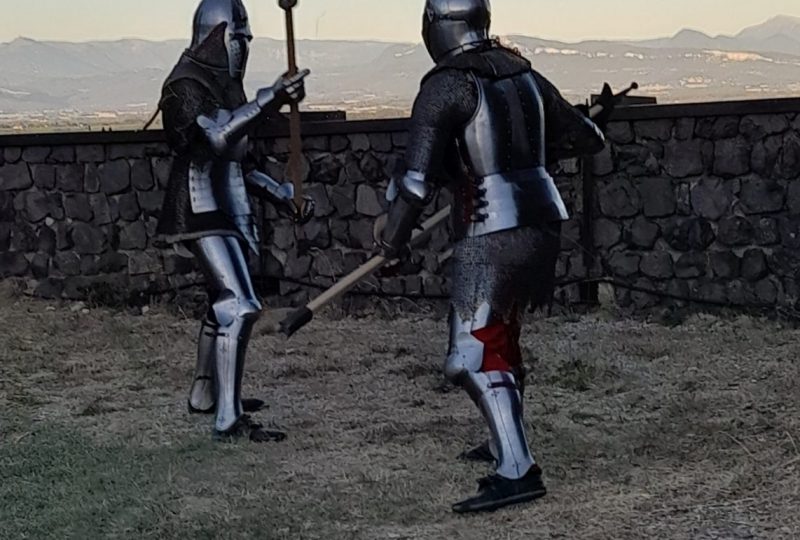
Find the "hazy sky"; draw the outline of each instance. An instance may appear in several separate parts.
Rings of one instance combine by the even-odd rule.
[[[521,33],[534,36],[572,41],[594,38],[638,38],[670,35],[685,27],[697,29],[713,34],[723,33],[730,34],[779,14],[800,16],[800,0],[493,0],[494,34]],[[136,37],[151,39],[185,38],[197,0],[0,0],[0,42],[9,41],[19,36],[41,39],[74,41]],[[297,32],[300,37],[328,39],[378,39],[390,41],[419,41],[421,10],[425,0],[299,0],[297,15]],[[283,37],[282,13],[277,6],[277,0],[245,0],[257,36]]]

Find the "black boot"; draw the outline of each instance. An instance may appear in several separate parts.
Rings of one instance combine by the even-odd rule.
[[[496,459],[490,449],[490,444],[488,440],[480,445],[464,452],[459,455],[459,459],[466,461],[482,462],[489,463],[495,463]]]
[[[523,478],[516,480],[512,480],[496,475],[492,475],[479,480],[479,490],[478,495],[453,505],[453,511],[457,513],[490,512],[508,506],[532,501],[546,495],[546,489],[541,479],[542,471],[535,464]]]
[[[280,442],[285,440],[287,436],[282,432],[265,430],[262,425],[253,422],[248,415],[243,415],[231,428],[223,432],[214,429],[212,436],[213,440],[219,442],[233,442],[236,440],[248,437],[251,442],[259,443],[274,442]]]

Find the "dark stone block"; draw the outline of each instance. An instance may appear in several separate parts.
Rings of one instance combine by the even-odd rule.
[[[661,279],[667,279],[673,277],[674,274],[672,257],[669,253],[661,251],[645,253],[642,258],[640,268],[642,273],[650,278]]]
[[[56,167],[56,183],[59,189],[64,192],[79,192],[84,191],[84,167],[79,164],[67,164]]]
[[[70,237],[78,254],[99,254],[104,252],[107,247],[107,237],[103,230],[95,226],[83,223],[73,223],[71,230]]]
[[[357,190],[356,211],[360,214],[372,217],[376,217],[384,213],[385,209],[381,203],[380,197],[375,189],[368,185],[364,184],[358,186]]]
[[[353,152],[365,152],[370,150],[370,144],[369,137],[365,134],[354,134],[348,136],[350,143],[350,147]]]
[[[77,194],[67,194],[64,198],[64,207],[67,218],[88,222],[93,219],[93,215],[92,206],[88,195],[81,193]]]
[[[782,218],[780,221],[780,232],[783,243],[782,247],[789,249],[800,250],[800,215],[795,215]]]
[[[60,194],[56,193],[46,193],[33,191],[22,194],[24,201],[24,214],[27,220],[35,223],[40,221],[49,216],[55,219],[62,219],[64,214]]]
[[[391,152],[393,147],[391,138],[391,134],[387,133],[374,133],[369,135],[370,145],[372,149],[378,152]]]
[[[606,145],[602,151],[592,156],[591,161],[592,171],[595,176],[600,177],[611,174],[615,169],[614,160],[611,146]]]
[[[623,145],[632,143],[635,139],[634,131],[630,122],[610,122],[607,127],[606,132],[606,139],[618,145]]]
[[[603,187],[600,192],[600,205],[602,213],[606,216],[614,218],[632,217],[639,213],[641,206],[641,202],[638,190],[626,179],[618,179]]]
[[[48,158],[48,162],[61,164],[66,163],[73,163],[76,159],[75,147],[71,145],[60,145],[52,148],[52,150]]]
[[[332,215],[337,210],[332,204],[325,186],[321,184],[311,184],[306,190],[306,195],[312,198],[315,202],[315,215],[318,217],[327,217]]]
[[[783,187],[775,180],[767,180],[753,175],[742,180],[742,184],[740,196],[742,210],[748,214],[754,214],[778,212],[783,208],[785,200],[785,192]]]
[[[675,264],[675,273],[678,278],[693,278],[705,276],[707,271],[708,263],[708,258],[706,254],[694,252],[680,255]]]
[[[35,226],[25,222],[18,221],[13,224],[11,236],[11,249],[20,252],[31,252],[36,251],[38,243],[38,237]]]
[[[133,187],[138,190],[145,191],[152,189],[154,185],[154,180],[149,160],[133,160],[131,167],[131,183]]]
[[[739,277],[741,268],[741,260],[731,251],[714,251],[709,253],[710,264],[715,276],[722,278],[732,278]]]
[[[699,139],[693,139],[688,141],[672,140],[665,145],[664,150],[665,151],[664,166],[667,173],[674,178],[683,178],[702,174],[704,170],[704,152],[708,143]]]
[[[719,241],[723,244],[729,246],[739,246],[752,244],[755,236],[755,231],[753,225],[748,219],[737,216],[725,218],[720,221],[718,235]]]
[[[137,276],[147,274],[157,273],[161,271],[162,267],[158,257],[155,253],[147,252],[137,252],[129,255],[128,266],[128,271],[130,276]]]
[[[635,123],[634,128],[636,133],[639,138],[653,139],[665,141],[670,139],[671,137],[673,125],[673,120],[651,120],[639,121]]]
[[[100,178],[98,166],[95,164],[86,164],[84,167],[84,191],[87,193],[98,193],[100,190]]]
[[[26,163],[8,164],[0,166],[0,191],[22,190],[30,188],[33,184],[33,180],[29,169]]]
[[[639,248],[652,249],[656,242],[661,231],[660,227],[654,223],[640,216],[634,220],[627,232],[627,241],[631,246]]]
[[[112,200],[116,203],[116,207],[120,218],[126,221],[134,221],[138,219],[141,213],[135,193],[127,193],[125,194],[113,197]],[[113,212],[112,214],[112,222],[113,220]]]
[[[671,180],[666,178],[652,178],[642,180],[639,189],[643,203],[644,215],[648,217],[662,217],[674,214],[676,210],[676,204],[675,189]]]
[[[47,254],[41,253],[36,253],[30,263],[30,270],[34,278],[39,279],[46,278],[49,274],[50,258]]]
[[[83,163],[97,163],[105,161],[105,152],[103,146],[99,145],[80,145],[76,147],[76,161]]]
[[[10,249],[11,241],[12,224],[7,222],[0,222],[0,251],[7,251]]]
[[[780,136],[771,136],[754,143],[751,158],[751,167],[752,171],[765,177],[771,176],[775,171],[781,156],[781,152],[784,147],[784,139]]]
[[[800,279],[800,254],[795,250],[780,249],[775,251],[767,257],[768,266],[771,271],[778,276],[796,279]]]
[[[750,141],[754,141],[762,139],[768,135],[772,135],[784,132],[789,128],[789,123],[787,117],[782,114],[770,114],[768,115],[749,115],[744,117],[740,124],[740,132]]]
[[[750,166],[752,146],[749,142],[742,137],[719,140],[715,142],[714,159],[714,173],[719,176],[728,177],[740,176],[750,172]]]
[[[89,203],[93,211],[94,221],[95,225],[106,225],[112,222],[111,212],[107,196],[101,193],[89,195]]]
[[[3,150],[3,162],[8,163],[15,163],[21,159],[22,149],[18,147],[5,147]]]
[[[313,181],[326,184],[336,184],[339,180],[343,166],[342,165],[342,161],[336,155],[330,154],[322,159],[313,163],[311,175]]]
[[[331,236],[329,227],[326,219],[314,219],[303,227],[305,240],[310,246],[321,249],[326,249],[330,247],[331,243]]]
[[[334,241],[342,245],[350,245],[350,242],[348,230],[348,222],[340,219],[335,219],[331,221],[331,233]]]
[[[61,251],[55,254],[53,259],[54,267],[66,276],[73,276],[80,275],[81,270],[80,257],[74,252]]]
[[[359,164],[359,166],[363,175],[366,180],[373,183],[377,183],[385,179],[384,171],[382,162],[371,152],[364,155]]]
[[[349,185],[336,186],[330,187],[330,199],[336,211],[337,218],[346,218],[352,216],[355,212],[355,191],[353,186]]]
[[[370,219],[358,219],[349,221],[349,233],[351,245],[348,247],[359,248],[369,250],[373,248],[374,243],[373,234],[374,221]]]
[[[695,132],[698,137],[715,140],[720,139],[731,138],[737,136],[739,132],[739,126],[740,122],[739,117],[733,116],[724,116],[726,117],[708,118],[703,118],[698,121]]]
[[[641,260],[641,256],[635,253],[627,252],[616,252],[608,259],[608,264],[614,276],[628,277],[638,274]]]
[[[666,230],[664,237],[668,244],[674,249],[681,251],[702,250],[708,248],[714,241],[716,237],[712,224],[707,220],[703,218],[689,218],[687,219],[677,219],[672,221]]]
[[[147,235],[144,223],[140,221],[136,221],[122,227],[120,234],[119,249],[124,250],[144,250],[147,246]]]
[[[606,249],[610,248],[618,244],[622,236],[622,228],[617,222],[602,218],[595,221],[594,228],[594,241],[595,247]],[[580,242],[580,232],[579,223],[573,221],[575,228],[574,233],[578,233],[573,239],[573,243],[569,243],[569,248],[573,248],[575,244]],[[566,238],[566,232],[561,236]]]
[[[765,217],[760,218],[754,218],[752,221],[755,232],[755,242],[757,245],[764,246],[774,245],[780,243],[781,239],[778,222],[776,219]]]
[[[366,182],[366,179],[361,171],[358,161],[351,156],[348,156],[343,169],[342,169],[339,181],[340,184],[357,184]]]
[[[4,252],[0,252],[0,278],[6,278],[14,276],[23,276],[27,275],[29,267],[29,263],[22,253],[6,251]]]
[[[393,132],[392,135],[392,142],[395,148],[403,149],[407,147],[408,136],[408,132]]]
[[[333,135],[330,140],[330,151],[334,153],[340,153],[345,151],[349,146],[349,140],[347,137],[340,135]]]
[[[146,146],[139,144],[112,144],[107,147],[108,161],[123,160],[127,158],[143,158],[146,154]]]
[[[761,305],[772,306],[777,302],[779,290],[777,285],[771,280],[765,279],[756,283],[755,288],[755,296],[757,300]]]
[[[44,278],[36,286],[33,293],[35,297],[52,300],[61,298],[63,288],[63,280],[52,278]]]
[[[318,151],[327,152],[330,148],[329,137],[325,136],[315,136],[313,137],[304,137],[302,141],[303,144],[302,149],[305,151]]]
[[[57,241],[56,232],[48,226],[43,226],[39,229],[37,243],[37,251],[53,256],[57,250]]]
[[[119,253],[115,251],[109,251],[99,256],[96,263],[97,271],[101,274],[111,274],[124,271],[128,266],[128,256],[123,253]],[[190,268],[185,271],[190,273],[191,269]]]
[[[681,140],[688,140],[693,138],[697,121],[693,118],[680,118],[676,120],[674,134],[676,139]]]
[[[130,187],[130,166],[127,160],[117,160],[104,162],[98,166],[98,172],[102,191],[107,194],[115,194],[120,193],[126,190]]]
[[[781,178],[792,179],[796,180],[800,174],[800,134],[793,131],[788,133],[783,138],[782,145],[782,151],[777,166],[776,172]]]
[[[734,197],[730,183],[717,178],[703,178],[691,189],[691,205],[697,215],[715,221],[730,212]]]
[[[51,152],[51,148],[42,146],[31,146],[23,149],[22,154],[22,160],[30,164],[39,163],[44,163],[47,159]]]
[[[757,281],[765,277],[768,273],[767,259],[763,251],[756,249],[751,249],[745,252],[741,265],[741,276],[751,282]]]
[[[13,202],[14,202],[14,194],[9,192],[4,192],[0,191],[0,222],[9,222],[14,220],[15,214]]]
[[[31,165],[31,170],[34,184],[39,188],[49,190],[55,188],[56,184],[56,171],[54,165],[39,164]]]
[[[151,158],[152,172],[155,180],[160,188],[165,190],[168,185],[172,166],[172,158],[157,157],[159,158]]]
[[[138,192],[137,195],[139,206],[146,216],[152,216],[159,217],[163,202],[165,193],[162,191],[147,191],[145,192]]]

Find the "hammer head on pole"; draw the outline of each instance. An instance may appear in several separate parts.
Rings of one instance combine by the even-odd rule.
[[[288,11],[296,7],[298,0],[278,0],[278,3],[281,8]]]

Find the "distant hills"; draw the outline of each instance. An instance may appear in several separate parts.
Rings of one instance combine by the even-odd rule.
[[[657,96],[660,102],[691,101],[800,95],[800,18],[780,16],[731,36],[712,36],[693,30],[682,30],[672,37],[634,42],[614,41],[559,42],[524,36],[507,36],[504,41],[518,48],[571,99],[582,100],[606,81],[620,87],[636,79],[641,85],[640,93]],[[187,43],[183,39],[158,42],[135,40],[78,43],[48,42],[22,38],[0,45],[0,114],[70,111],[90,113],[100,111],[134,112],[154,110],[161,83]],[[339,41],[305,40],[298,43],[299,63],[312,69],[306,106],[343,108],[357,115],[380,115],[383,109],[406,110],[410,105],[421,77],[432,65],[421,44],[363,41]],[[284,42],[270,39],[255,39],[247,78],[249,90],[271,83],[285,67]]]

